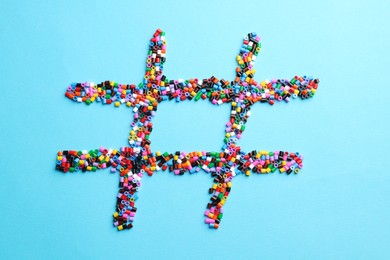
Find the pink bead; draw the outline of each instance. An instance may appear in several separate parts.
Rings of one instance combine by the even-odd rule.
[[[214,219],[206,218],[205,221],[206,224],[214,224],[215,222],[215,220]]]

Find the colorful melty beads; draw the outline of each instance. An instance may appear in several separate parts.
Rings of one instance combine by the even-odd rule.
[[[166,46],[165,33],[158,29],[150,41],[144,78],[140,84],[120,84],[113,81],[107,81],[97,84],[90,82],[71,84],[64,95],[75,102],[90,104],[96,102],[104,104],[114,104],[117,108],[123,104],[132,108],[134,115],[128,139],[129,146],[118,149],[107,149],[103,148],[87,151],[62,151],[58,153],[56,169],[65,172],[93,172],[99,169],[109,168],[112,173],[119,172],[120,178],[119,189],[114,217],[114,225],[119,230],[132,228],[136,211],[135,202],[137,200],[142,178],[145,174],[152,176],[154,172],[161,170],[171,172],[175,175],[181,175],[188,172],[192,175],[202,170],[210,174],[213,179],[213,184],[209,191],[211,198],[207,206],[205,223],[211,228],[218,228],[223,215],[223,207],[231,190],[233,177],[240,174],[248,176],[252,173],[265,174],[277,172],[284,173],[298,173],[303,166],[302,162],[303,158],[300,154],[283,151],[253,151],[245,154],[237,144],[245,129],[245,125],[251,114],[251,106],[258,102],[273,105],[279,101],[289,102],[296,98],[306,99],[314,96],[320,80],[304,76],[296,76],[291,79],[282,79],[266,80],[259,83],[254,80],[256,58],[261,49],[260,38],[256,33],[250,33],[245,38],[236,59],[238,64],[234,81],[220,80],[213,76],[207,79],[170,80],[162,74],[164,64],[166,60]],[[208,100],[215,105],[231,103],[230,119],[226,123],[222,149],[218,152],[196,151],[188,153],[181,151],[173,152],[153,153],[150,148],[150,136],[153,128],[152,119],[156,113],[158,104],[163,101],[174,100],[178,102],[188,100],[201,100]]]

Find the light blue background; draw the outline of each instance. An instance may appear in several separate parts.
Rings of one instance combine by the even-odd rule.
[[[186,1],[132,1],[21,1],[1,0],[0,5],[1,146],[0,154],[0,258],[61,259],[77,258],[188,259],[390,259],[389,119],[388,71],[389,67],[389,3],[385,1],[256,1],[201,1],[197,3]],[[301,152],[305,157],[303,171],[298,176],[277,174],[235,178],[221,227],[218,231],[207,229],[203,216],[212,179],[204,173],[178,177],[162,172],[143,179],[135,225],[131,231],[119,232],[111,226],[119,177],[106,171],[88,174],[64,174],[54,171],[56,151],[64,149],[90,149],[102,146],[115,148],[125,145],[132,116],[129,109],[110,106],[76,104],[64,98],[64,91],[70,82],[113,80],[126,83],[139,83],[143,75],[148,41],[158,26],[167,32],[168,50],[164,73],[171,79],[215,76],[231,80],[234,76],[235,58],[245,33],[256,31],[261,35],[263,47],[256,64],[256,80],[307,75],[319,76],[321,83],[314,99],[270,106],[261,103],[255,106],[240,144],[247,151],[254,149],[282,149]],[[151,138],[153,150],[218,150],[222,144],[225,123],[228,119],[229,104],[217,108],[206,102],[177,104],[172,102],[160,104]]]

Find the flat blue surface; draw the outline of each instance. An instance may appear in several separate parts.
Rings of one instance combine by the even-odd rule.
[[[390,118],[387,76],[389,68],[389,5],[387,1],[328,1],[255,2],[208,1],[204,3],[164,1],[146,1],[142,4],[128,1],[19,1],[1,0],[0,5],[0,69],[2,97],[1,103],[0,198],[0,258],[59,259],[105,258],[132,259],[389,259],[390,229],[389,123]],[[135,225],[131,231],[119,232],[111,226],[119,177],[106,171],[88,174],[64,174],[54,171],[56,152],[63,149],[90,149],[102,146],[115,148],[126,145],[132,114],[127,107],[75,104],[64,97],[66,87],[72,82],[113,80],[126,83],[139,83],[143,77],[148,40],[158,26],[166,31],[168,47],[165,74],[170,78],[211,77],[233,79],[236,54],[246,33],[256,31],[262,36],[262,49],[256,64],[256,80],[307,75],[318,77],[321,81],[317,95],[311,100],[274,105],[256,104],[240,144],[245,151],[277,149],[301,152],[305,157],[305,166],[299,175],[290,176],[277,174],[234,178],[232,191],[226,206],[220,230],[209,230],[204,223],[203,213],[209,199],[208,190],[213,180],[204,173],[178,177],[162,172],[143,178]],[[151,140],[153,150],[219,150],[222,144],[225,123],[228,119],[229,105],[216,107],[207,102],[178,103],[160,103]]]

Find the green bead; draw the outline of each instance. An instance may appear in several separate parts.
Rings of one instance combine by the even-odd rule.
[[[202,92],[200,91],[196,94],[195,99],[195,101],[197,101],[201,98],[202,94]]]
[[[293,79],[291,79],[290,83],[293,84],[297,81],[296,80],[294,77]]]

